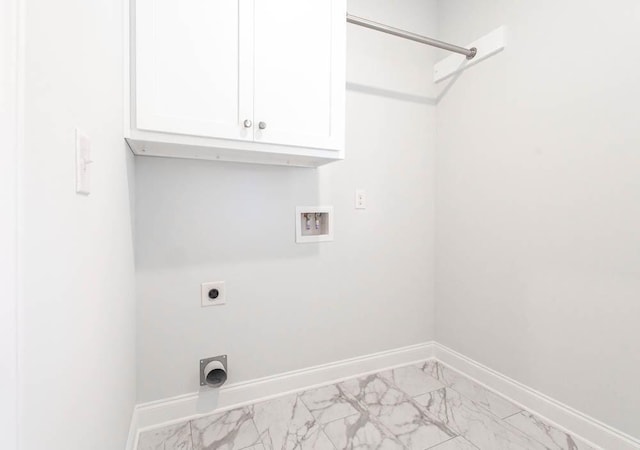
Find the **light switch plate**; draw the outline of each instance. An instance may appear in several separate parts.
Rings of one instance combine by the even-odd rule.
[[[355,193],[355,208],[358,209],[366,209],[366,194],[365,190],[361,189],[357,189]]]
[[[76,151],[76,193],[86,195],[90,195],[90,164],[92,163],[91,156],[91,141],[89,137],[78,129],[76,129],[76,137],[75,141]]]
[[[226,304],[225,289],[225,281],[218,281],[216,282],[207,282],[201,284],[201,307],[222,305]],[[217,295],[214,299],[210,293],[213,290],[217,290]]]

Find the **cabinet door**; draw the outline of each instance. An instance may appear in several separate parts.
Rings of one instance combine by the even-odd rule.
[[[336,150],[341,150],[344,144],[345,48],[346,11],[345,0],[256,0],[255,4],[254,85],[254,99],[255,141]],[[257,129],[260,121],[267,125],[264,130]]]
[[[244,127],[244,119],[252,120],[252,57],[253,33],[252,0],[136,0],[135,23],[135,125],[138,129],[201,136],[253,140],[253,129]]]

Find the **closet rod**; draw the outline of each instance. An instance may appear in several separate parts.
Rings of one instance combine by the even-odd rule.
[[[460,54],[465,55],[468,60],[473,59],[477,53],[477,49],[474,47],[469,49],[444,42],[424,36],[402,30],[349,14],[348,13],[346,19],[348,23],[350,23],[378,31],[414,41],[432,46]]]

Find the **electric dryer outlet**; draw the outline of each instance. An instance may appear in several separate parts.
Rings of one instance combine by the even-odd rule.
[[[226,304],[225,281],[217,281],[215,282],[207,282],[201,284],[201,307],[222,305]]]

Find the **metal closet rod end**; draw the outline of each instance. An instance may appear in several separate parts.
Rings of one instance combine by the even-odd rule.
[[[466,57],[467,60],[470,60],[474,58],[477,54],[477,49],[476,47],[472,47],[469,51],[470,52]]]

